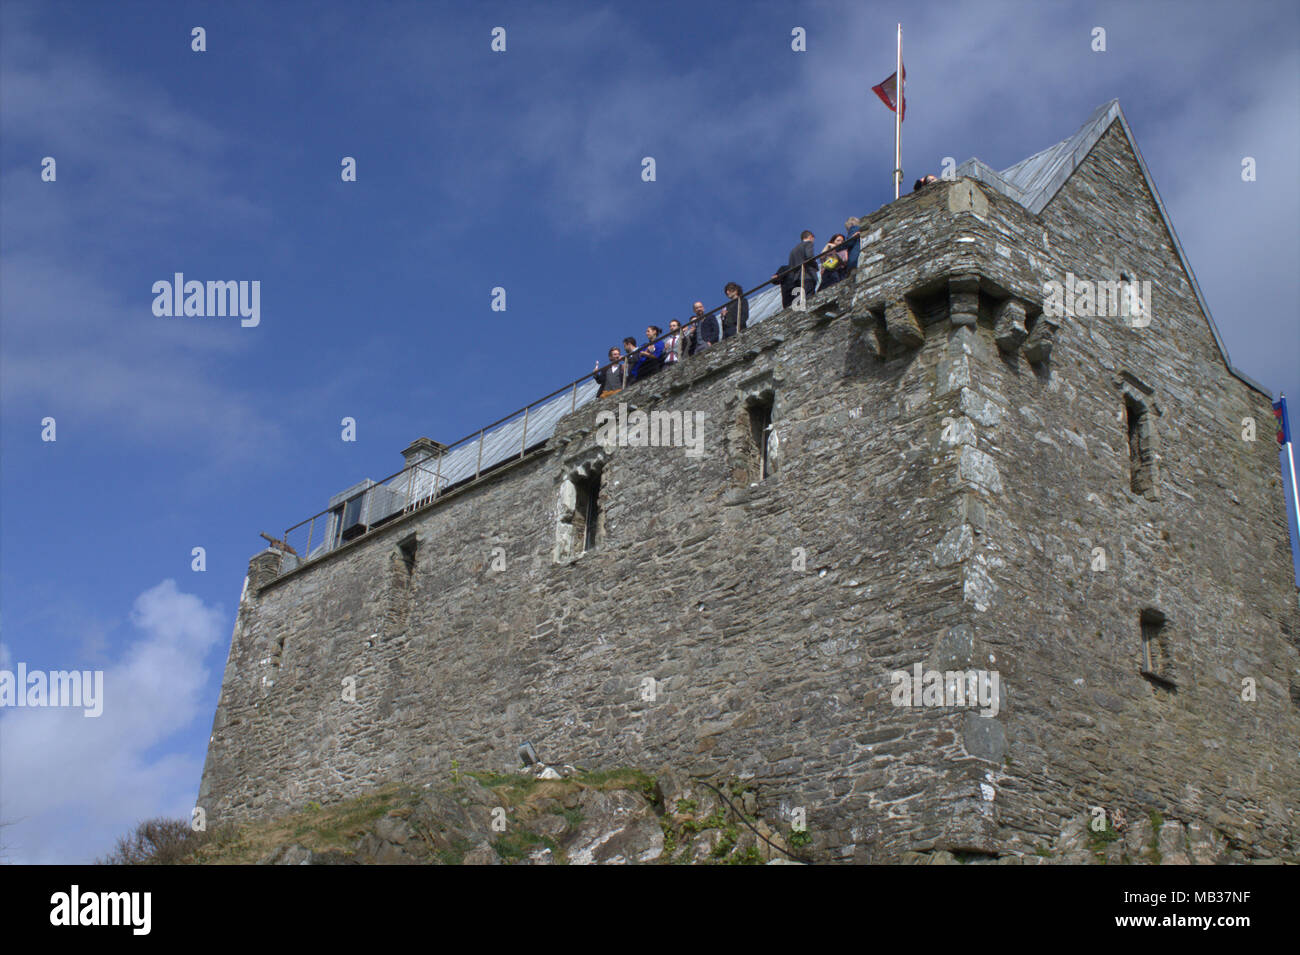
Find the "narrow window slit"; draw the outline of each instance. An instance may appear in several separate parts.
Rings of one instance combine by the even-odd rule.
[[[761,398],[753,399],[747,403],[747,467],[749,483],[761,482],[772,474],[771,449],[773,402],[772,396],[768,395]]]
[[[1141,655],[1140,674],[1158,689],[1172,691],[1176,690],[1176,684],[1166,617],[1163,612],[1152,608],[1141,610],[1140,618],[1141,640]]]
[[[1128,438],[1130,469],[1130,488],[1135,493],[1145,495],[1154,488],[1154,466],[1155,460],[1152,436],[1152,425],[1150,413],[1146,406],[1125,395],[1125,418]]]
[[[594,549],[598,545],[600,538],[600,471],[594,471],[588,477],[574,479],[576,498],[573,521],[573,545],[575,555]]]

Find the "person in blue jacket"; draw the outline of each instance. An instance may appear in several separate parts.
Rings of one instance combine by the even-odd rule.
[[[647,340],[646,345],[642,347],[635,368],[635,376],[637,380],[649,377],[661,369],[663,362],[663,342],[659,340],[663,331],[657,326],[649,325],[645,332]]]
[[[860,250],[861,238],[859,232],[861,221],[858,217],[849,217],[845,223],[845,234],[847,242],[847,253],[846,274],[851,272],[857,267]]]

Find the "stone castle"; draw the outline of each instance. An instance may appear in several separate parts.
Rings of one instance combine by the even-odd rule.
[[[816,859],[881,863],[945,852],[992,858],[1089,858],[1088,844],[1125,841],[1125,818],[1176,862],[1295,858],[1300,850],[1300,629],[1269,395],[1232,366],[1118,103],[1102,106],[1074,136],[999,173],[977,160],[865,217],[857,270],[799,310],[773,308],[741,334],[606,399],[563,395],[544,430],[513,436],[514,452],[456,473],[447,447],[422,438],[405,451],[410,468],[388,485],[368,481],[333,500],[316,548],[278,541],[249,564],[198,799],[212,824],[355,795],[387,780],[432,778],[459,766],[513,772],[525,740],[548,762],[647,767],[752,781],[768,820],[805,816]],[[672,424],[676,412],[703,422],[703,454],[610,440],[596,419],[622,403]],[[898,704],[896,674],[924,671],[996,674],[994,706]],[[1243,438],[1243,419],[1258,422],[1259,440]],[[431,494],[409,489],[438,471]]]

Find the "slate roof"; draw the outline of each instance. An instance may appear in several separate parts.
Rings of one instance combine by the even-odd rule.
[[[1253,388],[1271,397],[1268,390],[1234,366],[1160,196],[1117,99],[1098,107],[1073,135],[999,172],[974,157],[957,167],[956,175],[979,179],[1016,201],[1036,216],[1044,209],[1074,172],[1086,159],[1091,150],[1113,123],[1118,122],[1138,163],[1139,167],[1227,368],[1235,376]]]

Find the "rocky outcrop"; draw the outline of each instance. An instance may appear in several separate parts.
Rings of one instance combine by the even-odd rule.
[[[193,861],[211,863],[253,862],[283,865],[386,864],[544,865],[561,864],[764,864],[802,861],[790,842],[808,841],[807,833],[781,832],[761,816],[759,795],[742,780],[705,782],[665,768],[653,777],[635,769],[585,773],[572,767],[537,767],[529,774],[452,773],[450,778],[421,786],[390,785],[362,798],[321,806],[313,803],[296,813],[218,833],[196,852]]]

